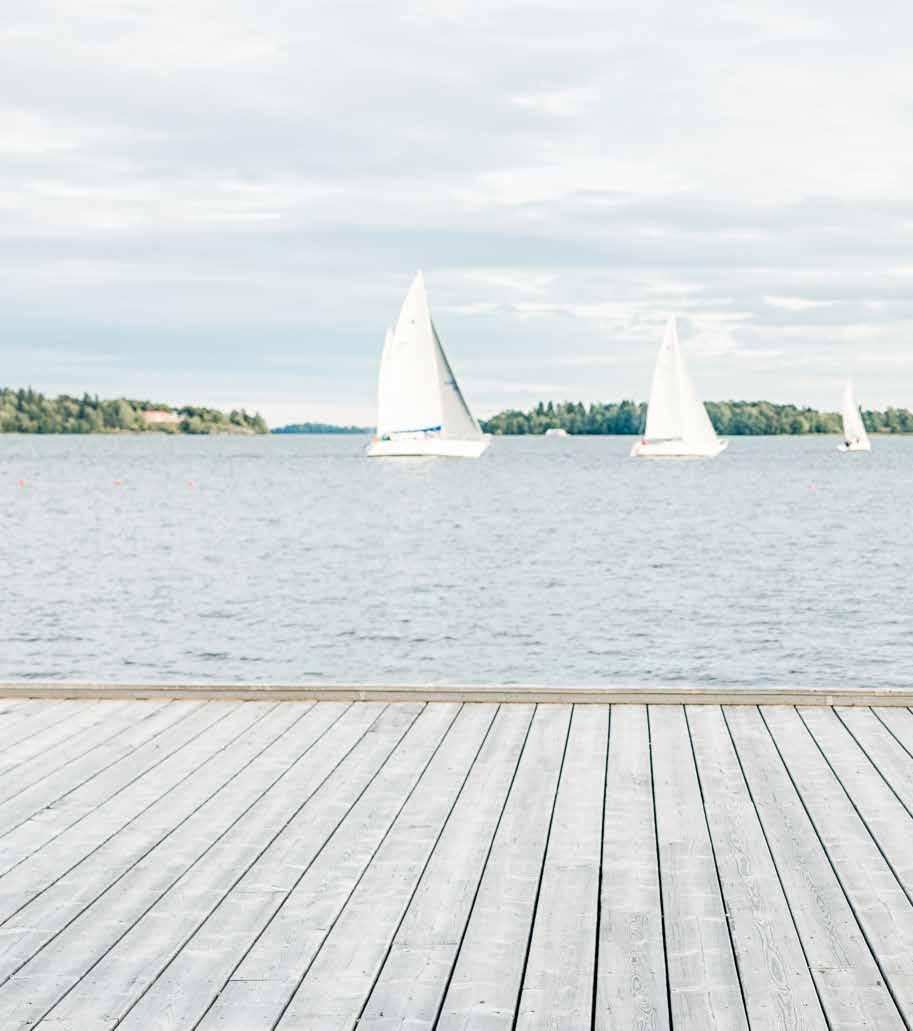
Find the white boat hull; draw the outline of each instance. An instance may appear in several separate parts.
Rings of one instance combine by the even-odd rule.
[[[696,459],[717,457],[728,445],[728,441],[718,440],[714,449],[698,452],[684,440],[639,440],[632,448],[631,457],[666,459]]]
[[[871,451],[871,443],[866,439],[865,441],[856,441],[849,443],[845,442],[838,445],[838,451],[845,452],[867,452]]]
[[[485,435],[481,439],[469,440],[460,440],[433,438],[409,438],[373,439],[367,447],[365,454],[369,457],[432,457],[477,458],[486,450],[490,443],[490,435]]]

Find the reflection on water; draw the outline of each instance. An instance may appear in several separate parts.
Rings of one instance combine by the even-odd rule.
[[[497,439],[481,461],[365,460],[356,437],[185,438],[179,437],[0,437],[0,679],[417,681],[561,683],[843,684],[909,686],[913,681],[911,614],[913,439],[876,439],[871,455],[838,455],[835,438],[737,439],[713,462],[648,462],[629,459],[630,438]]]

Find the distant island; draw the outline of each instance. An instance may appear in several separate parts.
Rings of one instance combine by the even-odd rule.
[[[560,428],[573,435],[638,435],[644,432],[647,404],[630,401],[617,403],[585,405],[581,402],[541,403],[529,411],[507,410],[481,422],[483,431],[497,435],[543,435],[549,428]],[[728,401],[705,403],[715,431],[724,436],[767,435],[838,434],[842,432],[841,416],[836,413],[767,402]],[[913,412],[907,409],[888,408],[884,411],[862,411],[864,424],[869,433],[913,433]]]
[[[81,398],[64,395],[51,399],[29,388],[16,390],[5,388],[0,391],[0,433],[72,434],[141,432],[162,432],[176,434],[262,434],[268,432],[267,424],[259,414],[250,414],[242,409],[226,413],[218,410],[196,406],[171,407],[167,405],[127,399],[101,400],[85,393]]]
[[[352,425],[347,426],[310,422],[292,424],[272,429],[270,433],[277,434],[351,434],[364,435],[372,433],[374,429]]]

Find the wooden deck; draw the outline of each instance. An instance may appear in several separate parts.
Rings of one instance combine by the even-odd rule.
[[[0,1029],[73,1029],[366,1029],[373,1031],[536,1029],[807,1029],[910,1029],[913,1024],[913,715],[906,707],[368,702],[45,700],[0,700]]]

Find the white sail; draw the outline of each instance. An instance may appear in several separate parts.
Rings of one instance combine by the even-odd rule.
[[[378,388],[377,436],[368,447],[368,455],[440,454],[474,457],[484,450],[489,442],[468,407],[454,375],[432,321],[425,291],[423,277],[420,271],[411,285],[394,330],[388,331],[382,354]]]
[[[393,333],[388,333],[382,356],[379,380],[377,436],[391,436],[400,434],[439,432],[442,424],[441,392],[436,388],[438,376],[433,337],[422,278],[419,273],[408,292]]]
[[[727,445],[718,439],[705,408],[698,398],[685,366],[678,339],[675,317],[668,322],[656,362],[648,405],[645,435],[632,449],[632,454],[641,457],[713,457]]]
[[[380,365],[378,381],[377,415],[378,431],[380,426],[389,426],[395,417],[395,413],[398,407],[396,402],[397,384],[395,374],[395,366],[392,354],[394,337],[392,328],[387,327]]]
[[[684,432],[684,416],[682,408],[682,393],[680,385],[681,362],[675,320],[670,319],[657,357],[648,404],[645,435],[648,440],[665,440],[682,439]]]
[[[436,330],[432,322],[432,331],[434,338],[442,412],[443,436],[450,439],[477,440],[483,437],[482,431],[467,405],[442,346]]]
[[[845,386],[843,395],[842,414],[844,443],[841,450],[854,451],[865,451],[870,450],[871,446],[856,399],[852,382],[848,380]]]

